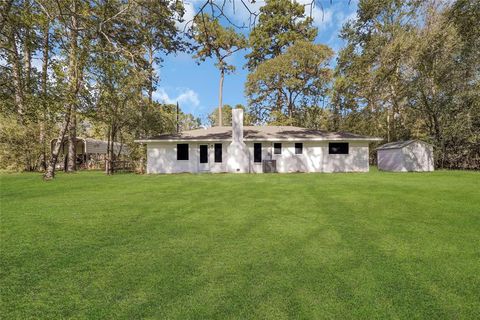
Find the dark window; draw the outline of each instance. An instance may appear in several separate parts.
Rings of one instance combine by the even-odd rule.
[[[208,145],[200,145],[200,163],[208,163]]]
[[[261,162],[262,160],[262,144],[260,143],[254,143],[254,162]]]
[[[349,152],[349,144],[347,143],[329,143],[329,154],[348,154]]]
[[[303,143],[295,143],[295,154],[302,154],[303,152]]]
[[[274,143],[274,154],[281,154],[282,152],[282,144],[280,143]]]
[[[217,162],[221,163],[222,161],[222,144],[215,144],[214,147],[215,162]]]
[[[177,160],[189,160],[188,145],[189,144],[177,144]]]

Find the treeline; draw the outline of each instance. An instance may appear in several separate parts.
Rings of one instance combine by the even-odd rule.
[[[418,138],[432,143],[435,147],[436,166],[442,168],[480,169],[480,1],[471,0],[443,1],[424,0],[420,1],[381,1],[382,5],[372,1],[361,1],[357,12],[358,20],[347,24],[340,35],[348,43],[339,53],[332,91],[333,128],[380,136],[390,141]]]
[[[44,171],[46,180],[53,178],[62,144],[50,145],[51,138],[66,141],[68,146],[66,171],[75,171],[75,137],[86,135],[108,140],[110,146],[106,161],[106,171],[113,174],[115,157],[113,141],[129,143],[132,158],[140,170],[144,167],[145,151],[134,139],[176,130],[176,106],[158,104],[153,97],[158,80],[162,54],[189,52],[200,62],[213,58],[220,74],[218,108],[207,119],[213,125],[229,125],[231,108],[222,103],[224,77],[235,70],[227,58],[238,51],[245,50],[249,74],[244,88],[247,97],[246,120],[251,124],[296,125],[319,129],[353,132],[383,137],[387,141],[419,138],[434,144],[437,167],[480,169],[480,4],[476,0],[439,1],[361,0],[358,5],[357,18],[345,24],[340,34],[346,45],[336,54],[328,46],[314,42],[318,32],[306,6],[292,0],[268,0],[255,17],[255,25],[247,35],[233,26],[223,12],[224,7],[207,0],[192,21],[182,21],[185,10],[183,1],[119,0],[96,2],[77,0],[7,0],[1,3],[0,100],[0,168]],[[199,119],[180,111],[181,130],[200,126]]]
[[[246,93],[249,98],[249,111],[255,122],[306,126],[311,128],[353,132],[382,137],[387,141],[421,139],[434,144],[436,165],[441,168],[480,169],[480,2],[473,0],[444,1],[432,0],[411,1],[389,0],[381,1],[363,0],[358,3],[357,18],[344,24],[340,35],[346,44],[338,53],[334,70],[329,69],[333,53],[328,47],[313,43],[317,31],[312,25],[312,20],[305,14],[301,5],[287,1],[269,1],[261,10],[258,25],[250,34],[251,51],[247,56],[250,73],[246,85]]]
[[[63,140],[68,146],[66,171],[76,171],[75,137],[85,135],[98,137],[108,141],[106,171],[112,174],[115,155],[113,145],[114,141],[129,143],[133,158],[143,162],[144,149],[132,143],[135,138],[176,130],[176,106],[160,105],[152,100],[158,78],[155,68],[162,63],[159,55],[189,50],[191,46],[177,26],[184,13],[183,2],[142,0],[134,1],[93,1],[71,0],[60,1],[8,0],[1,3],[1,49],[0,98],[1,102],[0,135],[0,167],[9,169],[44,170],[46,179],[53,178]],[[198,120],[190,115],[180,113],[181,122],[184,129],[198,126]],[[50,142],[52,138],[58,138],[51,151]]]

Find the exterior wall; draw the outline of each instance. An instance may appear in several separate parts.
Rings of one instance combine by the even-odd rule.
[[[384,171],[407,171],[406,166],[405,168],[404,158],[403,154],[402,149],[386,149],[384,150],[378,150],[377,155],[378,169]]]
[[[230,143],[222,143],[222,163],[214,163],[214,143],[196,143],[189,143],[189,160],[177,160],[177,143],[151,143],[147,144],[147,173],[176,173],[189,172],[193,173],[202,172],[212,172],[217,173],[226,171],[227,148]],[[199,146],[204,144],[209,146],[208,149],[208,164],[200,164],[199,158],[200,154],[199,150]]]
[[[269,141],[258,142],[262,144],[262,160],[266,160],[273,159],[277,161],[277,171],[281,173],[294,172],[366,172],[369,170],[368,157],[368,142],[349,142],[349,154],[345,155],[330,155],[328,152],[328,141],[310,142],[303,143],[303,154],[299,155],[295,154],[295,142],[282,142],[282,154],[278,155],[274,154],[273,149],[273,142]],[[227,171],[227,152],[230,142],[223,142],[222,147],[222,163],[214,163],[214,143],[196,143],[189,143],[189,160],[176,160],[176,143],[149,143],[147,146],[147,173],[213,172],[215,173]],[[262,173],[262,162],[257,163],[253,162],[254,156],[253,142],[246,142],[249,157],[249,171],[253,173]],[[199,144],[209,144],[209,164],[199,164]]]
[[[328,142],[322,148],[325,155],[323,158],[324,162],[323,167],[323,172],[369,172],[369,149],[368,142],[349,142],[349,155],[335,154],[332,155],[328,154]]]
[[[433,148],[431,145],[417,141],[410,144],[402,149],[404,157],[405,166],[408,171],[434,171]]]
[[[378,150],[378,168],[385,171],[406,172],[412,171],[416,172],[429,171],[434,171],[433,147],[428,144],[416,141],[403,148],[396,149]]]

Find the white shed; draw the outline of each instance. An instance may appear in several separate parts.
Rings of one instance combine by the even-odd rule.
[[[433,146],[425,142],[418,140],[409,140],[407,141],[403,141],[388,143],[377,148],[377,157],[379,170],[386,171],[406,172],[410,171],[421,172],[434,170]]]

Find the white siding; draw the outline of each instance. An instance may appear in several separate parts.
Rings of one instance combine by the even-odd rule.
[[[433,156],[433,147],[425,143],[416,141],[410,144],[402,149],[404,157],[405,166],[408,171],[434,171]]]
[[[175,173],[190,172],[194,173],[199,172],[212,172],[216,173],[221,172],[226,172],[226,150],[229,143],[222,143],[222,163],[214,163],[214,143],[196,143],[188,143],[189,147],[189,160],[177,160],[177,143],[151,143],[147,144],[147,173]],[[209,146],[208,151],[208,164],[200,164],[199,157],[199,146],[204,144]]]
[[[378,150],[377,158],[378,160],[378,168],[385,171],[406,172],[412,171],[416,172],[429,171],[434,171],[433,147],[426,143],[419,141],[415,141],[402,148],[394,149]]]
[[[402,149],[386,149],[384,150],[378,150],[377,157],[378,161],[378,166],[379,170],[388,171],[407,171],[405,166],[403,154]]]
[[[276,156],[273,151],[273,142],[269,141],[262,141],[262,160],[273,159],[277,161],[277,171],[281,173],[294,172],[366,172],[369,170],[368,157],[368,142],[349,142],[349,154],[343,155],[330,155],[328,152],[328,141],[312,142],[303,142],[303,154],[299,155],[295,154],[295,142],[282,142],[282,154]],[[189,143],[189,160],[176,160],[176,143],[149,143],[147,146],[147,173],[211,172],[226,172],[226,167],[227,151],[229,142],[224,142],[222,149],[222,163],[214,163],[214,143],[196,143]],[[254,163],[254,142],[247,142],[246,144],[249,151],[249,163],[250,172],[255,173],[262,173],[262,163]],[[199,144],[209,144],[209,163],[206,165],[199,163]]]

